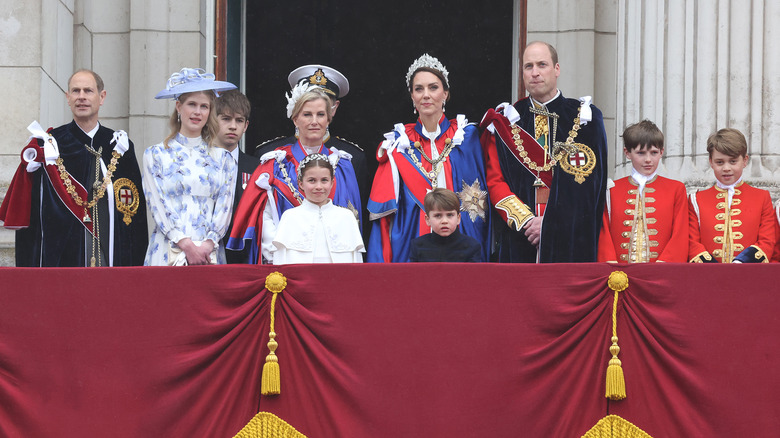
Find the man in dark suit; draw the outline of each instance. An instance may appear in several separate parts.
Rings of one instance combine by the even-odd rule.
[[[233,215],[247,184],[251,184],[250,177],[260,163],[259,159],[246,154],[239,149],[238,145],[249,124],[249,118],[252,106],[246,96],[237,90],[231,90],[221,94],[216,103],[216,111],[219,129],[216,139],[217,145],[227,150],[236,162],[237,166],[236,186],[233,204]],[[227,264],[248,263],[248,252],[246,247],[243,251],[226,251]],[[226,245],[230,232],[222,238],[222,244]],[[229,231],[233,225],[232,217]]]

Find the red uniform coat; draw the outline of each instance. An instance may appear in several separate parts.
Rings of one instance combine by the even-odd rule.
[[[688,243],[688,207],[685,186],[678,181],[658,176],[646,183],[642,193],[638,192],[638,184],[632,177],[626,177],[615,181],[615,186],[608,190],[608,198],[604,213],[598,248],[598,261],[625,263],[662,261],[687,263]],[[640,251],[636,248],[647,248],[647,252]],[[632,245],[637,238],[641,240]]]
[[[728,204],[728,191],[714,186],[691,195],[689,205],[689,232],[690,238],[688,258],[692,261],[696,261],[703,257],[710,255],[718,262],[730,262],[744,252],[752,254],[749,258],[738,258],[742,261],[765,261],[771,260],[776,243],[777,225],[769,192],[762,189],[755,188],[745,183],[741,183],[735,187],[731,208]]]

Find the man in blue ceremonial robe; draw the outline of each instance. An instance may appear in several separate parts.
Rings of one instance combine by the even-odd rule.
[[[496,110],[488,110],[481,124],[487,159],[487,175],[490,198],[501,220],[495,228],[498,244],[497,261],[502,262],[592,262],[597,260],[598,238],[604,206],[607,177],[607,140],[600,109],[590,104],[590,96],[578,99],[565,98],[557,87],[557,79],[560,73],[557,51],[545,42],[531,42],[523,53],[523,81],[529,96],[520,100],[513,105],[503,104]]]

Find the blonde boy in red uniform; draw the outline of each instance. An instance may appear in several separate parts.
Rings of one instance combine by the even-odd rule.
[[[599,238],[598,261],[623,263],[666,262],[687,262],[688,236],[686,189],[681,182],[656,175],[664,148],[664,136],[658,127],[648,119],[627,127],[623,134],[625,156],[633,164],[632,175],[608,184],[606,204]]]
[[[690,238],[689,257],[691,262],[749,263],[768,262],[772,257],[776,241],[777,225],[769,192],[764,190],[752,187],[742,181],[742,173],[748,163],[747,144],[744,136],[739,130],[726,128],[710,136],[707,141],[710,165],[717,180],[713,187],[690,195],[689,218]]]

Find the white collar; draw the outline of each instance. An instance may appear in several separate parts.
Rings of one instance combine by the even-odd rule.
[[[229,154],[232,156],[236,163],[238,163],[239,155],[239,149],[240,148],[236,147],[231,151],[229,151]]]
[[[551,99],[543,103],[538,102],[537,100],[532,97],[530,97],[530,98],[532,102],[542,106],[545,106],[559,97],[561,93],[559,89],[555,90],[557,91],[554,97]]]
[[[642,192],[647,182],[655,178],[657,174],[657,170],[649,176],[645,176],[632,167],[632,173],[631,177],[638,183],[639,187],[639,193]]]
[[[421,124],[421,128],[423,135],[429,139],[429,140],[434,141],[441,133],[441,127],[438,123],[436,126],[436,130],[435,132],[431,132],[427,131],[427,130],[423,124]]]
[[[78,124],[76,125],[80,127],[78,128],[82,130],[82,132],[83,132],[92,139],[93,139],[100,127],[100,125],[98,121],[93,129],[88,132],[85,132]]]
[[[742,177],[740,177],[738,181],[733,184],[729,185],[722,184],[721,182],[716,179],[716,184],[720,189],[727,190],[728,192],[728,202],[729,206],[731,206],[732,200],[734,194],[735,188],[738,185],[742,182]]]

